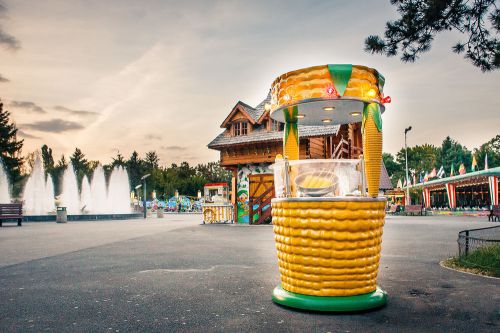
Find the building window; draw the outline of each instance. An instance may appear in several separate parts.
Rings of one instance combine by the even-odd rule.
[[[284,124],[277,121],[273,119],[271,119],[271,131],[281,131],[283,130],[283,126]]]
[[[248,123],[246,122],[238,122],[234,124],[234,135],[237,136],[247,135],[248,133]]]

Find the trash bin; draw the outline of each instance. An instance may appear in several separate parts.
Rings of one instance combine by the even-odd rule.
[[[66,207],[57,207],[57,211],[56,222],[59,223],[67,223],[67,212]]]
[[[157,213],[157,218],[163,218],[164,216],[164,212],[163,208],[159,207],[158,206]]]

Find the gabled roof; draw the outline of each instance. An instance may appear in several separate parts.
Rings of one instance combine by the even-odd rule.
[[[257,123],[260,125],[266,113],[265,108],[266,103],[269,103],[271,99],[271,94],[269,90],[267,97],[254,108],[247,104],[241,101],[238,101],[230,113],[225,119],[223,123],[221,124],[220,128],[225,128],[230,120],[233,116],[233,115],[239,111],[242,111],[247,117],[250,122],[254,125]]]
[[[238,101],[229,114],[225,119],[221,125],[220,128],[225,128],[233,116],[238,112],[242,112],[252,124],[256,124],[256,121],[252,115],[254,113],[255,109],[254,109],[245,103]]]
[[[256,111],[258,111],[259,116],[257,122],[261,124],[264,118],[264,117],[270,112],[265,110],[265,106],[266,104],[270,104],[271,98],[271,91],[269,91],[267,97],[260,103],[255,107]]]

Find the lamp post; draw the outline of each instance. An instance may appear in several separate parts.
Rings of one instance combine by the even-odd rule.
[[[147,174],[143,176],[142,175],[141,179],[143,182],[143,203],[144,213],[144,217],[145,219],[147,214],[146,199],[146,180],[150,175],[151,174]]]
[[[139,201],[139,196],[140,198],[138,190],[142,187],[142,184],[138,184],[140,185],[135,186],[136,194],[138,198],[138,203]]]
[[[409,206],[411,203],[411,201],[409,191],[409,178],[408,165],[407,146],[407,133],[412,130],[412,126],[410,126],[406,128],[404,132],[405,136],[405,155],[406,173],[406,188],[408,204]]]

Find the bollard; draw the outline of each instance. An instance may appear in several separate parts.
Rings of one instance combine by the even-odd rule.
[[[162,218],[164,217],[164,213],[163,208],[159,207],[158,206],[157,213],[157,218]]]
[[[67,212],[66,207],[57,207],[57,211],[56,222],[59,223],[67,223]]]

